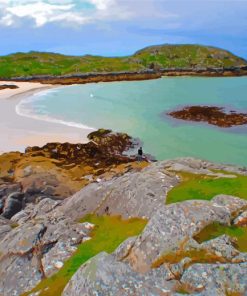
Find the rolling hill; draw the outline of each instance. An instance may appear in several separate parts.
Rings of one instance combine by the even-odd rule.
[[[129,72],[152,70],[159,71],[165,69],[195,69],[216,68],[247,67],[247,61],[225,50],[213,47],[197,45],[160,45],[156,46],[151,46],[138,51],[131,56],[121,57],[105,57],[88,55],[80,56],[68,56],[60,54],[43,52],[17,53],[0,57],[0,77],[4,78],[23,77],[39,75],[49,75],[56,76],[72,74],[94,73]]]

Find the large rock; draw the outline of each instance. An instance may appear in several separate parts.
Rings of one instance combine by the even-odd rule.
[[[119,214],[126,218],[133,217],[146,217],[150,219],[142,234],[128,239],[116,249],[113,255],[101,254],[97,256],[80,268],[71,280],[63,295],[93,295],[95,290],[100,295],[154,295],[171,295],[177,288],[177,280],[185,273],[188,266],[194,262],[189,258],[183,258],[179,263],[166,265],[162,260],[164,255],[177,250],[184,246],[206,250],[213,254],[220,255],[224,260],[233,264],[246,261],[245,254],[238,252],[232,245],[230,239],[224,236],[211,241],[199,244],[192,238],[205,227],[214,222],[218,222],[228,225],[246,209],[246,201],[231,196],[221,195],[216,197],[211,201],[193,200],[175,204],[165,205],[165,201],[168,191],[179,183],[180,179],[174,169],[187,170],[189,167],[191,172],[212,175],[211,169],[220,169],[206,162],[192,159],[181,159],[177,161],[157,162],[139,172],[131,170],[124,175],[119,174],[107,181],[103,180],[101,167],[96,180],[93,176],[91,183],[70,198],[64,201],[58,201],[48,198],[50,193],[45,194],[36,192],[31,193],[36,187],[26,191],[26,196],[30,202],[34,194],[35,199],[9,220],[4,219],[0,220],[0,295],[9,296],[18,295],[33,288],[44,276],[50,276],[60,269],[64,263],[75,251],[78,245],[90,237],[90,231],[85,224],[78,223],[78,219],[89,213],[114,215]],[[66,157],[63,153],[68,147],[72,149],[71,159],[75,160],[75,147],[66,146],[49,145],[45,148],[44,153],[53,153],[56,158],[52,160],[63,167],[62,172],[72,163],[62,164]],[[26,169],[24,178],[33,178],[35,168],[32,165],[32,170]],[[35,159],[41,151],[28,151]],[[93,152],[96,144],[91,143],[87,153]],[[100,153],[100,161],[107,165],[107,159]],[[247,174],[244,170],[231,168],[233,172]],[[126,159],[119,159],[125,169],[129,170],[125,163]],[[60,151],[51,151],[55,148],[61,147]],[[217,175],[223,172],[212,172]],[[194,242],[190,246],[187,242]],[[5,198],[13,192],[9,192]],[[25,274],[19,271],[23,270]]]
[[[243,210],[247,208],[247,201],[243,199],[237,197],[226,195],[221,194],[216,196],[212,199],[212,202],[218,205],[223,206],[230,212],[231,216],[235,216],[239,214],[238,213],[243,211]]]
[[[200,254],[196,259],[197,261],[202,260],[208,263],[215,262],[217,261],[223,263],[230,263],[230,262],[234,263],[247,262],[247,253],[242,253],[236,249],[236,243],[235,239],[230,237],[226,235],[222,235],[215,238],[204,242],[200,244],[193,239],[191,239],[183,246],[183,250],[179,249],[180,253],[184,252],[184,254],[188,253],[195,251],[205,251],[206,257],[204,258],[200,258]]]
[[[222,173],[222,171],[225,171],[229,173],[244,175],[247,175],[247,168],[224,164],[219,164],[203,160],[190,157],[185,157],[183,158],[178,158],[174,160],[169,160],[164,162],[165,166],[166,169],[173,170],[189,172],[197,174],[208,174],[212,175],[212,173],[217,174]]]
[[[0,295],[9,296],[22,294],[23,292],[31,290],[43,277],[51,275],[60,269],[63,265],[64,261],[68,259],[77,249],[77,245],[84,241],[88,237],[90,230],[84,223],[76,223],[68,217],[53,214],[54,209],[58,206],[59,202],[48,199],[44,199],[28,212],[18,213],[14,218],[15,223],[21,223],[12,229],[11,225],[12,221],[9,222],[11,230],[9,229],[0,242]]]
[[[15,193],[11,193],[6,199],[4,207],[2,216],[8,219],[9,219],[17,213],[24,207],[24,203],[23,198],[24,200],[24,194],[19,192],[13,192]]]
[[[156,296],[161,295],[170,295],[179,285],[178,281],[173,280],[170,271],[163,267],[159,269],[153,270],[146,274],[135,273],[128,265],[121,262],[115,261],[114,257],[105,253],[100,253],[82,266],[79,269],[72,278],[66,287],[62,295],[65,296],[98,295],[119,296],[130,295],[145,296],[152,295]]]
[[[217,296],[230,295],[247,295],[247,263],[233,264],[195,264],[189,267],[184,273],[181,279],[181,283],[191,292],[201,292],[203,293],[198,295],[213,295]]]
[[[150,269],[158,260],[162,260],[162,257],[167,254],[174,251],[202,230],[206,226],[214,222],[218,222],[224,224],[229,225],[232,218],[232,214],[240,210],[247,204],[238,198],[229,196],[221,196],[215,198],[212,202],[200,200],[192,200],[165,206],[156,212],[150,220],[142,233],[137,239],[125,259],[138,271]]]
[[[173,251],[184,242],[195,235],[206,226],[213,222],[230,223],[230,216],[227,210],[222,207],[213,205],[209,202],[205,201],[186,201],[186,202],[168,205],[157,211],[151,219],[142,233],[138,238],[135,243],[126,259],[136,270],[147,270],[151,268],[153,264],[165,254]]]
[[[42,272],[38,269],[39,263],[37,258],[30,253],[28,256],[11,255],[3,260],[1,260],[0,267],[0,295],[7,296],[19,296],[24,292],[29,290],[36,286],[43,276]]]
[[[160,208],[164,206],[166,196],[169,190],[179,183],[179,178],[174,173],[170,173],[165,171],[162,163],[157,163],[151,165],[140,172],[131,172],[109,181],[90,184],[77,193],[72,197],[65,201],[61,209],[67,215],[77,219],[88,213],[94,212],[100,215],[107,213],[113,215],[120,215],[125,218],[134,217],[142,217],[151,218],[154,213]]]
[[[36,204],[31,204],[33,203],[27,204],[27,206],[23,210],[19,212],[11,218],[11,221],[15,222],[19,224],[22,224],[32,219],[38,218],[45,217],[45,214],[47,214],[53,210],[59,205],[61,204],[61,201],[59,201],[53,200],[44,196],[39,196],[40,202]]]
[[[20,184],[12,183],[4,183],[0,185],[0,214],[2,214],[4,210],[6,200],[8,196],[12,193],[17,192],[15,193],[21,192],[21,188]]]
[[[12,230],[11,224],[10,221],[1,216],[0,217],[0,242],[3,239],[6,234]]]

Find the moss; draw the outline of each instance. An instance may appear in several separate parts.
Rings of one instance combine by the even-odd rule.
[[[185,295],[189,295],[190,293],[183,287],[182,287],[175,292]]]
[[[216,255],[206,250],[194,249],[192,249],[188,251],[182,249],[175,252],[171,252],[164,255],[159,258],[152,264],[152,268],[157,268],[164,264],[165,263],[171,264],[175,264],[181,262],[182,259],[186,258],[186,257],[191,259],[191,260],[185,267],[187,268],[194,263],[213,263],[217,262],[226,263],[227,261],[223,258]]]
[[[45,279],[31,291],[22,295],[24,296],[41,290],[40,296],[56,296],[60,295],[68,282],[73,275],[83,263],[97,254],[103,251],[110,253],[114,251],[119,244],[129,237],[137,235],[143,230],[147,222],[146,220],[135,218],[124,220],[119,216],[104,216],[88,215],[79,222],[88,222],[92,223],[96,226],[91,233],[92,239],[80,245],[77,250],[69,260],[65,262],[65,263],[61,270],[50,278]]]
[[[228,226],[222,225],[218,223],[212,223],[206,227],[198,234],[194,237],[199,243],[201,243],[205,241],[213,239],[224,234],[236,239],[236,247],[239,251],[243,252],[247,252],[247,227]]]
[[[181,202],[187,200],[211,200],[215,196],[219,194],[224,194],[236,196],[247,200],[247,176],[237,175],[236,174],[236,178],[220,178],[204,175],[198,175],[190,173],[179,173],[179,175],[182,179],[182,182],[177,186],[172,189],[168,194],[166,201],[167,204],[169,204],[177,202]]]
[[[14,222],[15,223],[11,223],[10,225],[12,229],[16,228],[20,225],[19,224]]]

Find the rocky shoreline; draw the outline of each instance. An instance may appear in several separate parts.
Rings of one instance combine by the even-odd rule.
[[[5,296],[20,295],[90,295],[97,293],[101,295],[181,295],[186,292],[192,295],[246,295],[247,289],[247,253],[239,251],[234,239],[223,235],[205,242],[198,242],[195,237],[206,227],[214,223],[225,225],[246,225],[247,200],[223,194],[214,196],[211,201],[203,200],[191,200],[165,205],[169,193],[182,182],[181,173],[217,178],[235,178],[239,175],[247,179],[247,173],[245,169],[232,166],[219,165],[191,158],[174,160],[157,162],[138,169],[128,163],[128,170],[119,174],[115,174],[113,178],[97,180],[85,186],[78,192],[62,201],[55,200],[47,196],[41,196],[35,202],[31,202],[9,219],[1,217],[0,231],[1,235],[0,248],[0,293]],[[75,255],[79,248],[88,241],[93,240],[92,231],[97,225],[80,221],[81,217],[86,217],[90,212],[99,217],[120,215],[126,219],[147,219],[147,225],[141,233],[124,241],[112,254],[101,252],[81,266],[74,274],[71,279],[64,282],[63,274],[65,274],[67,260]],[[42,152],[31,148],[31,152]],[[54,274],[54,279],[49,281]],[[174,263],[174,255],[177,259]]]
[[[123,72],[101,73],[87,73],[83,74],[79,73],[60,76],[44,75],[21,77],[14,77],[10,79],[2,78],[2,79],[7,81],[30,82],[38,82],[44,84],[66,85],[79,84],[92,83],[103,82],[126,81],[133,81],[155,79],[160,78],[163,76],[191,76],[214,77],[226,77],[243,76],[247,75],[247,67],[245,66],[243,67],[215,68],[168,68],[156,70],[149,70],[134,72]]]
[[[44,198],[50,198],[56,200],[62,200],[75,193],[83,187],[92,182],[97,182],[104,179],[110,179],[116,175],[120,174],[139,166],[135,164],[135,155],[130,152],[135,153],[136,142],[126,134],[114,133],[110,130],[101,129],[88,135],[89,142],[85,144],[55,143],[49,143],[42,147],[27,147],[25,153],[15,152],[7,153],[0,155],[0,214],[5,218],[9,219],[29,204]]]
[[[247,190],[241,191],[242,185],[247,183],[247,169],[239,167],[218,164],[191,158],[184,158],[159,162],[135,161],[136,142],[127,135],[102,129],[88,135],[90,142],[86,144],[50,143],[42,147],[28,147],[24,153],[12,152],[0,156],[0,288],[0,294],[4,296],[23,295],[54,295],[73,296],[86,295],[93,296],[96,292],[101,295],[172,295],[177,296],[186,293],[203,296],[220,295],[247,295],[247,250],[243,240],[247,240],[246,230],[247,224]],[[189,179],[200,178],[199,185],[208,180],[211,187],[220,182],[232,184],[221,187],[217,185],[211,194],[211,199],[205,200],[202,195],[205,189],[198,189],[199,197],[167,204],[170,194]],[[144,228],[118,245],[109,253],[100,248],[100,239],[111,240],[111,232],[117,224],[121,233],[121,225],[134,225],[140,223]],[[237,227],[244,250],[239,248],[237,238],[231,237],[225,233],[207,241],[198,241],[198,234],[217,222],[225,227]],[[94,225],[89,215],[94,218],[95,223],[108,223],[106,236],[100,238],[101,224]],[[89,260],[83,260],[84,253],[78,255],[82,247],[88,251],[95,248],[100,251],[88,256]],[[79,265],[72,274],[68,262]],[[233,190],[238,196],[226,194],[227,187]],[[194,189],[189,186],[189,192]]]
[[[230,127],[243,125],[247,124],[247,113],[239,113],[233,110],[226,112],[223,107],[209,106],[187,106],[179,110],[173,111],[166,114],[174,118],[184,120],[186,121],[203,122],[223,128],[228,128]]]

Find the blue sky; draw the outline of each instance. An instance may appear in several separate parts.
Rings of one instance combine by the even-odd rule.
[[[149,45],[167,43],[193,43],[218,46],[229,50],[247,59],[247,0],[121,0],[6,0],[0,0],[0,55],[21,51],[26,52],[32,50],[56,52],[74,55],[93,54],[113,56],[131,54],[141,48]]]

